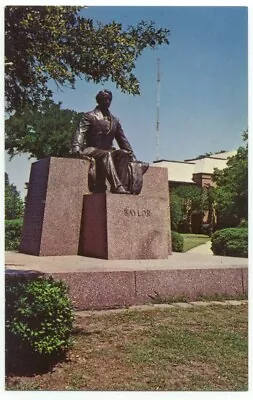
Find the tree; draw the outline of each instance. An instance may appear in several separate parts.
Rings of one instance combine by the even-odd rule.
[[[171,229],[174,231],[178,231],[178,225],[181,220],[182,222],[183,216],[183,207],[182,203],[183,201],[180,196],[178,196],[175,192],[171,191],[173,192],[170,195],[170,213],[171,225]]]
[[[135,67],[135,62],[145,48],[155,48],[160,45],[169,43],[168,39],[169,29],[156,29],[154,23],[142,21],[135,26],[130,26],[125,30],[121,24],[114,21],[106,25],[80,16],[81,7],[51,6],[6,6],[5,11],[5,41],[6,91],[7,111],[18,110],[27,104],[31,104],[37,107],[44,98],[53,96],[48,87],[49,80],[53,79],[57,85],[62,86],[70,85],[74,89],[77,77],[98,83],[111,79],[122,91],[134,94],[140,94],[139,82],[132,72]]]
[[[192,224],[192,214],[200,214],[202,215],[204,211],[207,207],[207,200],[205,191],[201,188],[196,186],[188,185],[183,185],[176,188],[172,190],[172,200],[174,195],[175,197],[180,199],[182,217],[178,224],[185,225],[184,229],[191,232]],[[173,210],[173,203],[171,203],[172,207]],[[179,214],[178,210],[177,212],[178,216]],[[175,205],[174,208],[175,210]]]
[[[24,207],[23,202],[20,196],[20,194],[17,190],[16,186],[14,184],[10,184],[8,175],[5,171],[5,219],[8,220],[18,219],[23,217]]]
[[[224,153],[227,151],[225,150],[221,150],[219,151],[214,153],[212,152],[206,152],[205,154],[201,154],[196,157],[195,160],[197,160],[212,156],[214,156],[214,157],[219,154]]]
[[[26,105],[23,110],[18,111],[6,121],[5,128],[6,136],[5,143],[8,154],[12,157],[19,153],[29,153],[31,157],[39,159],[49,156],[64,156],[68,155],[71,147],[71,138],[80,120],[82,114],[69,109],[61,109],[61,103],[55,104],[51,99],[47,99],[36,109]]]
[[[243,219],[248,220],[248,143],[245,147],[241,146],[237,151],[236,155],[230,157],[227,163],[227,168],[220,170],[215,169],[213,179],[216,184],[216,188],[214,190],[214,195],[215,205],[220,222],[224,227],[239,224]],[[243,135],[244,142],[248,140],[248,131],[245,131]]]

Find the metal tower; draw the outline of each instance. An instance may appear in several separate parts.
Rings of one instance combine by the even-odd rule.
[[[158,57],[157,62],[157,107],[156,126],[156,160],[159,160],[160,157],[159,152],[159,145],[160,147],[159,138],[159,122],[160,96],[160,60]]]

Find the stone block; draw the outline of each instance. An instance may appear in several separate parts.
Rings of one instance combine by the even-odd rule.
[[[150,166],[145,174],[144,173],[143,180],[143,187],[140,196],[149,197],[154,197],[163,198],[167,200],[169,203],[169,195],[168,176],[168,172],[167,168],[157,167],[152,167]]]
[[[191,300],[196,300],[200,294],[210,296],[218,294],[222,294],[239,295],[243,294],[242,280],[240,268],[208,269],[202,269],[191,269],[181,270],[179,269],[167,271],[166,270],[138,271],[136,273],[136,282],[137,304],[142,304],[149,301],[151,297],[155,297],[157,293],[158,295],[165,298],[185,296]]]
[[[88,188],[88,177],[89,161],[71,158],[47,157],[32,164],[25,210],[24,221],[20,248],[20,252],[32,255],[42,256],[75,255],[80,254],[79,243],[82,214],[85,213],[88,221],[94,226],[94,218],[98,236],[104,230],[103,226],[109,223],[108,238],[110,244],[114,237],[123,232],[122,243],[131,235],[132,259],[138,252],[138,258],[148,258],[148,254],[154,256],[150,258],[166,258],[165,245],[165,239],[160,243],[160,234],[156,233],[156,225],[152,229],[150,221],[161,211],[161,217],[155,217],[156,224],[162,224],[159,232],[166,228],[168,235],[169,216],[168,209],[169,199],[167,169],[150,167],[144,176],[143,187],[141,194],[137,196],[128,196],[129,209],[139,213],[151,206],[158,209],[152,212],[152,217],[146,216],[146,227],[149,226],[147,235],[136,226],[142,225],[143,218],[139,215],[136,219],[130,214],[125,216],[124,224],[117,214],[121,212],[125,204],[121,195],[102,194],[103,199],[108,198],[107,203],[95,200],[96,195],[92,195],[93,208],[97,212],[89,215],[90,211],[83,209],[83,195],[91,195]],[[114,259],[119,252],[120,244],[113,249],[112,245],[108,254],[106,256],[107,236],[100,235],[100,246],[97,250],[97,257]],[[112,203],[122,208],[115,208],[115,213],[110,211],[110,215],[102,215],[106,212],[113,209],[104,206]],[[171,252],[171,239],[167,243],[169,255]],[[143,257],[139,256],[142,249],[144,253]],[[129,217],[135,222],[129,224]],[[130,228],[129,235],[126,231],[126,227]],[[166,221],[161,222],[164,215]],[[137,239],[138,246],[133,243]],[[127,220],[128,224],[124,225]]]
[[[83,194],[89,193],[88,184],[88,171],[89,165],[88,161],[79,159],[50,157],[39,161],[32,164],[27,197],[26,204],[20,250],[23,253],[42,256],[53,255],[74,255],[78,254],[78,248],[83,201]]]
[[[167,197],[152,197],[110,194],[110,193],[99,194],[85,195],[84,202],[80,242],[80,254],[85,256],[108,259],[167,259],[169,252],[169,215]]]
[[[102,309],[118,307],[123,307],[131,305],[135,303],[135,280],[134,271],[109,271],[107,272],[97,272],[75,273],[59,273],[53,274],[53,278],[65,281],[69,288],[69,294],[75,308],[80,310],[89,309]]]

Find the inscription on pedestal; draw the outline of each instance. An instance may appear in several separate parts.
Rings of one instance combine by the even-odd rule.
[[[138,209],[128,208],[128,207],[124,209],[124,214],[125,216],[142,217],[150,217],[151,215],[151,210],[149,209]]]

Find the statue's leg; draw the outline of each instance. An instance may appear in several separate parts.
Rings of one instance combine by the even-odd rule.
[[[111,186],[111,192],[116,193],[126,193],[126,192],[117,174],[112,157],[111,152],[106,150],[99,149],[94,147],[87,147],[83,152],[84,155],[88,155],[92,157],[96,160],[97,176],[98,181],[106,178],[109,182]]]
[[[137,195],[141,193],[143,182],[143,176],[148,169],[149,165],[150,164],[138,161],[132,161],[131,157],[127,151],[123,150],[116,150],[112,154],[116,170],[121,181],[126,190],[130,191],[131,194],[135,194]]]
[[[125,150],[123,150],[119,149],[112,152],[112,156],[117,174],[122,184],[126,190],[129,190],[129,179],[128,166],[131,159],[129,153]]]
[[[99,161],[99,159],[97,158],[95,158],[96,166],[96,179],[95,186],[93,192],[96,193],[102,193],[106,192],[107,188],[106,183],[106,175],[104,174],[103,167]]]

